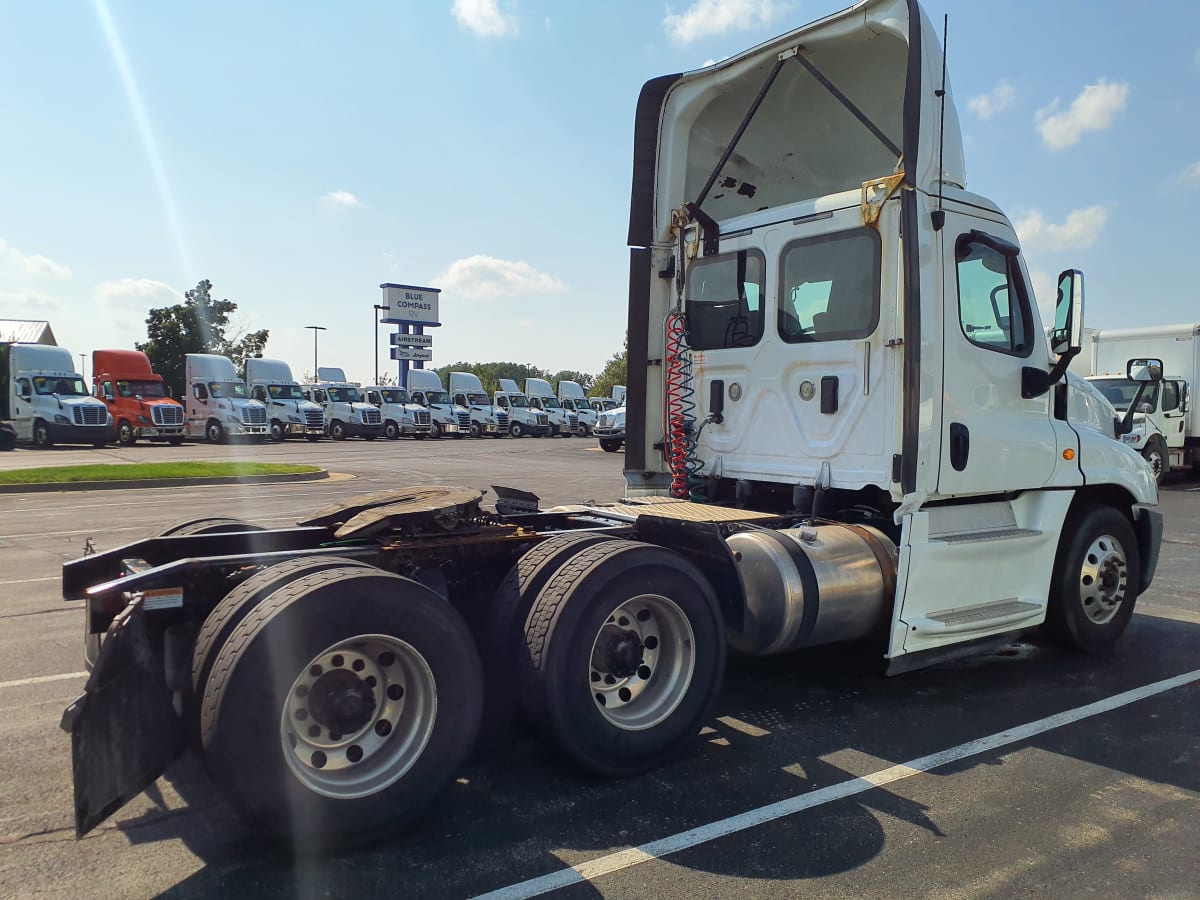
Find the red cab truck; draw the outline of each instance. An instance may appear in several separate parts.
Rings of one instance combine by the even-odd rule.
[[[185,425],[183,406],[168,396],[161,376],[154,372],[147,356],[140,351],[108,349],[93,351],[93,384],[96,397],[104,401],[114,420],[118,442],[124,446],[131,446],[140,438],[177,445],[183,442]]]

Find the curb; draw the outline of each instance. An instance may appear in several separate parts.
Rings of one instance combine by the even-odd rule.
[[[330,478],[330,473],[322,468],[319,472],[290,474],[271,474],[248,476],[218,476],[170,479],[144,479],[83,482],[43,483],[0,485],[0,494],[64,492],[80,491],[147,488],[182,487],[229,484],[247,485],[315,481]]]

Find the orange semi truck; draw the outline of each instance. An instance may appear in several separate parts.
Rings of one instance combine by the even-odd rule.
[[[118,442],[124,446],[131,446],[140,438],[158,442],[164,441],[176,446],[182,443],[185,435],[184,409],[178,402],[167,396],[162,377],[154,372],[147,355],[139,351],[110,349],[93,351],[93,384],[96,397],[104,401],[113,417]]]

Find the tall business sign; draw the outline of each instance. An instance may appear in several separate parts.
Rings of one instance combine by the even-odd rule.
[[[423,369],[424,363],[432,360],[432,335],[423,334],[426,327],[440,327],[439,312],[440,289],[413,285],[384,283],[380,285],[383,292],[383,303],[387,308],[386,315],[379,321],[398,325],[397,332],[391,335],[390,357],[399,363],[400,384],[407,384],[407,372],[410,365]]]

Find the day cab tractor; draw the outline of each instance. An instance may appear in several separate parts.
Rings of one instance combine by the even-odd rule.
[[[63,715],[72,739],[77,831],[84,834],[148,784],[187,746],[202,756],[219,789],[245,817],[294,846],[347,846],[413,820],[456,777],[475,742],[482,716],[520,719],[585,772],[626,777],[664,764],[693,748],[717,701],[728,646],[746,655],[786,654],[819,645],[856,643],[892,675],[994,647],[1033,627],[1073,651],[1102,651],[1118,641],[1155,572],[1162,530],[1155,483],[1143,458],[1093,422],[1073,421],[1064,372],[1081,345],[1083,277],[1072,269],[1060,275],[1050,352],[1016,234],[1000,208],[965,189],[961,135],[935,32],[914,0],[868,0],[699,71],[651,80],[642,90],[635,121],[623,500],[542,508],[533,495],[497,487],[494,507],[476,489],[407,486],[334,504],[284,528],[210,519],[65,564],[64,598],[85,604],[93,669],[84,693]]]

